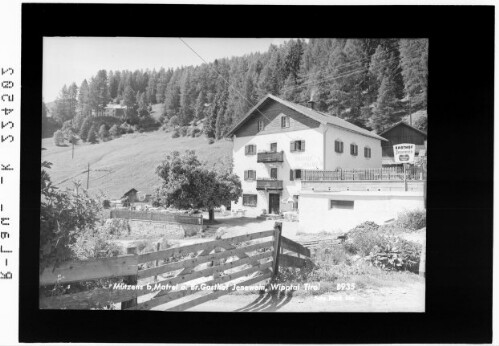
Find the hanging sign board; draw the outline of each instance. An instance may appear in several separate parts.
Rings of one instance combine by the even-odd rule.
[[[393,146],[394,152],[394,159],[396,163],[412,163],[414,162],[415,150],[415,144],[398,144]]]

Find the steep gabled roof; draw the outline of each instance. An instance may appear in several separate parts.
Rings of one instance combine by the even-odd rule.
[[[230,130],[226,136],[230,136],[247,122],[253,113],[266,101],[271,100],[282,104],[289,108],[310,118],[322,124],[329,124],[366,136],[386,141],[386,139],[375,133],[359,127],[347,121],[331,115],[321,112],[312,109],[304,106],[281,99],[268,93],[264,98],[257,103],[257,105],[247,112]]]
[[[398,122],[389,128],[380,133],[380,135],[383,135],[396,127],[400,126],[401,125],[405,125],[405,126],[410,128],[423,135],[426,137],[427,137],[427,133],[416,128],[408,124],[404,121],[403,120]]]

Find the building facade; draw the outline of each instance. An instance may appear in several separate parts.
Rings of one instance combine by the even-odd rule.
[[[236,203],[232,202],[231,208],[236,211],[244,210],[246,216],[258,216],[264,214],[278,214],[284,211],[299,209],[300,202],[299,197],[302,189],[301,178],[303,170],[329,170],[357,168],[381,168],[382,149],[381,144],[384,138],[341,119],[304,106],[286,101],[272,95],[267,95],[237,123],[232,128],[227,135],[233,137],[233,150],[234,172],[241,178],[243,195]]]

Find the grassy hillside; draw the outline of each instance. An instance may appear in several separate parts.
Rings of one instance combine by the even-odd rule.
[[[52,138],[43,139],[41,146],[47,150],[42,150],[42,160],[54,163],[49,172],[53,182],[62,188],[73,186],[72,180],[81,180],[82,187],[86,187],[87,176],[86,172],[88,162],[91,170],[90,175],[89,193],[95,194],[101,191],[110,198],[119,198],[127,191],[132,188],[145,193],[153,193],[160,181],[154,171],[168,152],[173,151],[195,150],[200,160],[214,163],[224,156],[231,155],[232,142],[223,140],[210,145],[205,137],[183,137],[172,139],[171,134],[160,131],[146,133],[137,133],[125,135],[120,138],[107,142],[92,145],[85,143],[77,144],[74,151],[74,160],[71,156],[72,146],[62,147],[55,147]]]

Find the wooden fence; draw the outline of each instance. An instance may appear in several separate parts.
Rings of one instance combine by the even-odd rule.
[[[339,181],[348,180],[353,181],[357,180],[378,181],[404,181],[404,169],[401,165],[395,167],[364,169],[350,169],[329,171],[325,170],[302,170],[302,181]],[[405,170],[406,180],[426,180],[426,172],[420,167],[411,166]]]
[[[276,223],[274,230],[266,231],[161,250],[157,247],[158,251],[140,254],[136,254],[136,248],[128,248],[130,254],[111,258],[66,263],[54,269],[46,269],[40,277],[40,286],[113,278],[123,278],[123,282],[106,288],[100,288],[76,293],[40,298],[40,309],[85,309],[108,306],[119,303],[124,310],[148,310],[173,301],[198,293],[201,282],[206,286],[225,285],[226,289],[215,289],[206,295],[196,296],[190,300],[173,303],[166,310],[181,311],[217,298],[234,290],[234,282],[238,287],[251,285],[277,277],[278,267],[310,268],[314,266],[310,258],[310,250],[291,240],[281,236],[282,223]]]
[[[202,214],[198,215],[198,216],[169,213],[154,212],[140,211],[121,209],[112,209],[110,212],[110,218],[116,218],[131,219],[152,221],[165,222],[174,222],[186,224],[203,225],[203,218]]]

